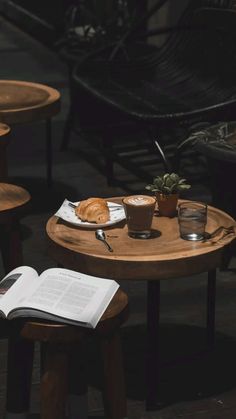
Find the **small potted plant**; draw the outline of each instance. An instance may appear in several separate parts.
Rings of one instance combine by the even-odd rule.
[[[187,190],[192,186],[186,183],[186,179],[180,178],[179,174],[173,173],[165,173],[164,175],[158,176],[153,179],[153,183],[146,186],[146,189],[155,193],[158,205],[159,214],[163,216],[173,217],[176,213],[176,209],[179,196],[179,193],[182,191]]]

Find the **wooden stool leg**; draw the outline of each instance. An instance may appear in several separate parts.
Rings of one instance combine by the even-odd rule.
[[[103,393],[105,414],[105,419],[123,419],[127,417],[127,408],[125,388],[124,370],[122,356],[120,336],[118,331],[112,335],[108,337],[103,337],[100,342],[103,360],[104,370],[104,389]]]
[[[13,269],[23,264],[22,245],[20,235],[20,225],[17,220],[13,220],[4,225],[1,225],[0,244],[4,267],[6,273],[10,272]]]
[[[16,336],[10,336],[8,340],[8,350],[7,373],[7,384],[6,407],[7,412],[17,414],[23,414],[29,411],[30,403],[30,395],[32,370],[34,351],[34,343],[25,339],[21,338],[20,339],[19,334]]]
[[[73,344],[70,349],[69,356],[69,369],[68,374],[69,378],[68,411],[68,417],[71,419],[88,419],[88,395],[87,372],[86,354],[87,348],[87,344],[86,339],[81,339],[81,341]]]
[[[45,346],[44,369],[41,379],[40,389],[41,401],[41,419],[65,419],[66,405],[66,400],[68,389],[68,359],[66,349],[61,345],[57,343],[53,344],[48,342]]]

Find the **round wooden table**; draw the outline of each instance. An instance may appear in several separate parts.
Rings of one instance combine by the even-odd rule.
[[[57,90],[46,85],[24,81],[12,80],[0,80],[0,122],[11,125],[21,123],[28,123],[42,120],[46,120],[46,147],[47,169],[47,181],[49,186],[51,185],[52,171],[52,156],[51,133],[51,118],[59,112],[60,108],[60,94]]]
[[[159,370],[158,353],[159,306],[160,290],[160,280],[166,280],[172,278],[178,278],[208,271],[207,326],[207,332],[208,342],[212,345],[214,338],[215,290],[216,268],[220,266],[224,247],[235,238],[236,227],[227,233],[226,229],[221,229],[217,235],[202,242],[185,241],[180,238],[177,218],[160,217],[156,214],[153,219],[152,230],[152,238],[144,240],[129,238],[125,221],[105,229],[108,242],[114,249],[113,253],[108,252],[104,244],[95,239],[94,229],[86,229],[73,226],[53,215],[48,221],[46,228],[49,241],[49,253],[57,262],[68,268],[81,271],[91,275],[110,278],[117,280],[146,280],[148,285],[147,300],[147,332],[148,336],[147,355],[147,391],[146,406],[148,410],[154,410],[158,405],[158,374]],[[206,230],[209,234],[215,232],[217,228],[236,226],[236,222],[227,214],[209,205]],[[121,204],[122,197],[107,199]]]

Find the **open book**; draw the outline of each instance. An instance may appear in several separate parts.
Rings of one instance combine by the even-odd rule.
[[[21,266],[13,270],[0,281],[0,316],[9,319],[13,319],[21,317],[42,319],[92,328],[95,328],[102,315],[119,287],[119,285],[113,280],[95,277],[70,270],[61,268],[52,268],[45,270],[40,276],[33,268],[26,266]]]

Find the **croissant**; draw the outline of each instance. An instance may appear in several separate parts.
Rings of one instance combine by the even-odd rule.
[[[75,208],[75,212],[78,217],[79,218],[83,221],[94,222],[98,224],[101,223],[106,223],[110,218],[108,205],[106,201],[102,198],[89,198],[89,199],[81,201],[79,205]]]

